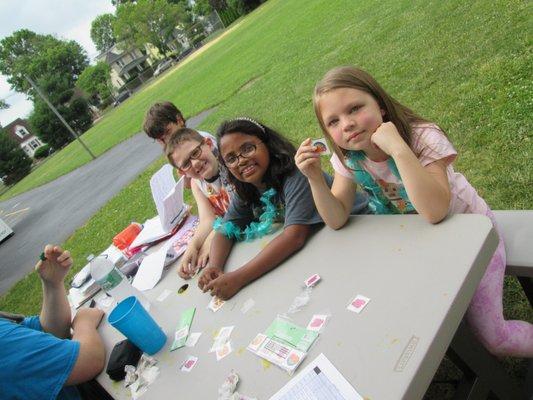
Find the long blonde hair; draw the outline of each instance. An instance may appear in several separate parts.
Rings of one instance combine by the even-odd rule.
[[[327,140],[341,161],[344,161],[345,150],[339,147],[333,140],[327,130],[321,115],[319,104],[320,97],[325,94],[333,90],[343,88],[350,88],[360,90],[369,94],[376,100],[380,108],[385,111],[383,118],[384,122],[390,121],[395,125],[404,141],[411,147],[412,125],[420,123],[426,123],[430,122],[415,113],[410,109],[397,101],[388,94],[384,90],[371,75],[362,70],[352,66],[341,66],[330,70],[325,75],[315,86],[313,98],[313,103],[316,116]]]

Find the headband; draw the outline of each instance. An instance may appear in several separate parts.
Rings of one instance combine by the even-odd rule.
[[[239,117],[232,120],[233,121],[246,121],[251,123],[255,125],[264,133],[266,133],[264,127],[256,121],[248,117]]]

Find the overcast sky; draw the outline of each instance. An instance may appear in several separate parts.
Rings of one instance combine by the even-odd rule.
[[[60,39],[76,40],[87,52],[92,61],[97,52],[90,38],[90,26],[95,17],[101,14],[115,12],[110,0],[0,0],[0,40],[18,30],[25,28],[40,34],[51,34]],[[0,123],[3,127],[19,117],[26,118],[32,108],[32,103],[26,100],[26,96],[12,91],[5,76],[0,75],[0,99],[3,99],[10,105],[9,109],[0,111]]]

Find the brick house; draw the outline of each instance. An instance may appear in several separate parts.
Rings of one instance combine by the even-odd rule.
[[[27,155],[32,158],[34,154],[36,149],[40,147],[44,144],[37,136],[32,133],[27,121],[19,118],[18,118],[3,128],[8,135],[16,141]]]

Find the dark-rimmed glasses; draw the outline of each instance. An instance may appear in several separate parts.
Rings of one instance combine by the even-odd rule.
[[[198,159],[202,154],[202,145],[205,143],[203,142],[193,149],[188,158],[181,166],[177,166],[177,169],[183,172],[185,172],[189,170],[192,166],[192,160]]]
[[[232,153],[223,158],[224,162],[227,167],[231,168],[236,167],[238,163],[240,158],[248,158],[255,154],[258,145],[263,143],[261,142],[258,143],[247,143],[243,144],[240,148],[240,152],[238,154]]]

